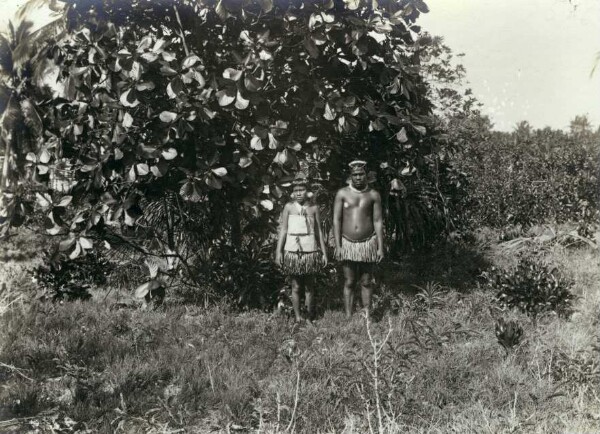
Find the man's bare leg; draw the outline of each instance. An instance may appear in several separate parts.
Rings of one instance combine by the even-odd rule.
[[[352,314],[354,298],[354,289],[356,282],[356,264],[350,262],[346,262],[343,264],[344,284],[344,302],[346,317],[351,318]]]
[[[298,276],[291,278],[292,298],[292,303],[296,322],[299,322],[301,320],[300,307],[300,299],[301,283]]]
[[[360,269],[360,276],[361,298],[363,308],[368,316],[370,315],[372,292],[373,294],[373,276],[372,267],[369,265],[361,264]]]

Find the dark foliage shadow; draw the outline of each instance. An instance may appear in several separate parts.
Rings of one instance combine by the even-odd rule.
[[[433,248],[401,254],[397,259],[391,259],[382,264],[378,273],[378,280],[387,286],[390,290],[409,294],[413,294],[419,291],[414,285],[421,287],[428,282],[436,282],[445,287],[464,292],[473,289],[476,285],[477,278],[483,270],[487,269],[491,264],[484,249],[479,246],[470,244],[465,242],[449,240],[438,244]]]

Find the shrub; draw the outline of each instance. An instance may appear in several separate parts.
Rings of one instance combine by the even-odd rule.
[[[561,316],[569,316],[571,312],[573,296],[570,291],[572,283],[561,274],[557,268],[546,264],[534,256],[521,256],[516,266],[509,269],[493,269],[489,272],[484,274],[488,286],[497,291],[497,300],[503,307],[516,308],[535,319],[540,313],[552,311]]]
[[[567,133],[549,128],[534,130],[526,123],[522,123],[517,130],[510,133],[491,131],[491,127],[481,126],[478,131],[480,135],[471,135],[455,158],[458,167],[469,175],[468,191],[460,205],[457,214],[461,216],[464,224],[474,227],[487,226],[506,229],[501,238],[507,240],[520,236],[517,229],[552,221],[562,223],[573,221],[580,224],[579,235],[589,237],[598,228],[598,197],[597,193],[599,156],[598,147],[598,132],[589,131],[585,134]]]
[[[37,267],[31,272],[34,279],[43,291],[42,297],[50,296],[53,301],[62,300],[88,299],[92,296],[88,291],[92,285],[102,285],[106,283],[106,277],[108,273],[108,264],[99,251],[93,251],[84,256],[80,256],[72,260],[64,257],[58,257],[52,253],[45,252],[43,263]]]

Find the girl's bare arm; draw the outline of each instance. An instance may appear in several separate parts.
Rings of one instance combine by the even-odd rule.
[[[287,204],[286,204],[283,209],[281,217],[281,221],[278,240],[276,252],[276,260],[277,264],[281,265],[281,259],[283,252],[284,243],[287,236],[288,226],[288,222],[289,208]]]

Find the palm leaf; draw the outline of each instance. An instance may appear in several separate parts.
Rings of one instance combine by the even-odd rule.
[[[50,40],[57,38],[65,29],[66,3],[53,0],[30,0],[20,7],[15,16],[19,23],[16,32],[11,24],[12,39],[14,46],[12,53],[12,61],[16,67],[21,68],[27,62],[32,60]]]
[[[10,42],[4,35],[0,34],[0,68],[2,68],[2,73],[6,74],[10,74],[13,69],[13,60],[11,46]]]
[[[9,103],[11,94],[11,88],[10,90],[7,86],[1,85],[0,86],[0,115],[1,117]]]

